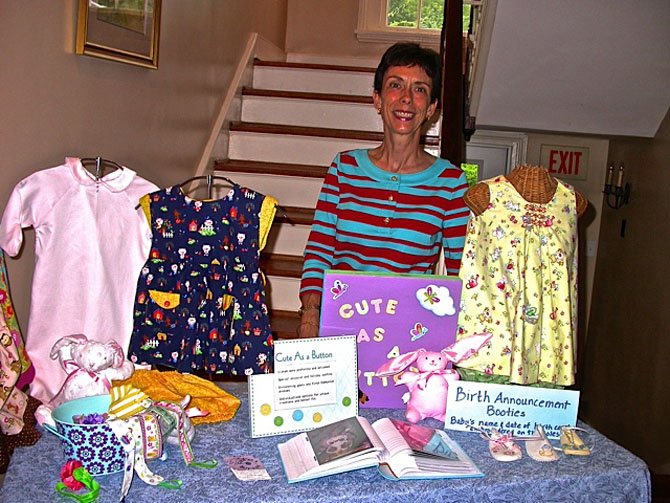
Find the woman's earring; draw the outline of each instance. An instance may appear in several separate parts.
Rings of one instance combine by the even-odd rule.
[[[377,114],[380,115],[381,115],[381,107],[380,107],[376,109]]]

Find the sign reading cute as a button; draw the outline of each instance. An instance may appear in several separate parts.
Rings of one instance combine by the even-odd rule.
[[[403,275],[333,271],[327,271],[324,278],[320,330],[322,336],[345,335],[355,335],[357,341],[359,389],[367,396],[367,401],[361,403],[361,407],[378,408],[406,408],[401,396],[409,390],[405,385],[394,386],[399,376],[380,377],[375,375],[376,371],[391,358],[422,348],[433,351],[440,351],[455,342],[462,282],[458,278],[432,275]]]

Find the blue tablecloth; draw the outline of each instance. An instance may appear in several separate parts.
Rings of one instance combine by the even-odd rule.
[[[593,448],[593,455],[584,457],[560,455],[559,461],[548,463],[536,462],[526,455],[520,461],[505,463],[494,461],[488,452],[487,443],[477,434],[449,430],[449,435],[457,441],[487,476],[476,479],[421,480],[395,482],[384,479],[374,467],[300,483],[288,484],[278,455],[277,444],[291,436],[279,436],[254,439],[250,438],[246,383],[224,383],[222,387],[242,399],[242,404],[235,418],[230,422],[199,426],[192,445],[197,460],[216,459],[220,462],[216,469],[187,468],[177,447],[168,445],[169,460],[152,462],[148,465],[155,473],[170,479],[181,479],[184,484],[180,490],[170,490],[147,485],[135,475],[126,502],[199,502],[276,502],[297,501],[301,503],[337,501],[348,502],[490,502],[650,502],[650,474],[644,462],[588,426],[580,423],[589,433],[588,442]],[[59,471],[65,460],[60,440],[46,431],[36,445],[17,449],[14,453],[0,492],[0,502],[25,503],[59,501],[54,489],[59,479]],[[253,455],[262,461],[272,479],[252,482],[239,482],[223,461],[224,456]],[[100,502],[119,501],[122,473],[112,475],[97,477],[102,487]],[[362,409],[361,414],[373,420],[386,416],[402,418],[402,410]],[[430,420],[425,423],[436,428],[441,426],[437,421]]]

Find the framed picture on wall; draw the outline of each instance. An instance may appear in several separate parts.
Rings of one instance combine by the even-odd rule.
[[[91,56],[153,69],[157,68],[158,56],[161,0],[79,0],[79,7],[76,42],[76,54]]]

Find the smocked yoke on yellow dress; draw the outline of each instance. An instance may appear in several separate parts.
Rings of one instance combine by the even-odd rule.
[[[460,273],[463,284],[458,334],[459,339],[478,333],[489,332],[493,335],[490,343],[471,358],[458,365],[492,375],[508,376],[511,383],[523,384],[548,383],[555,385],[574,385],[576,340],[577,284],[577,217],[575,193],[572,187],[559,181],[553,198],[546,204],[531,203],[525,200],[505,178],[500,176],[486,182],[490,191],[490,204],[482,214],[470,219]]]

